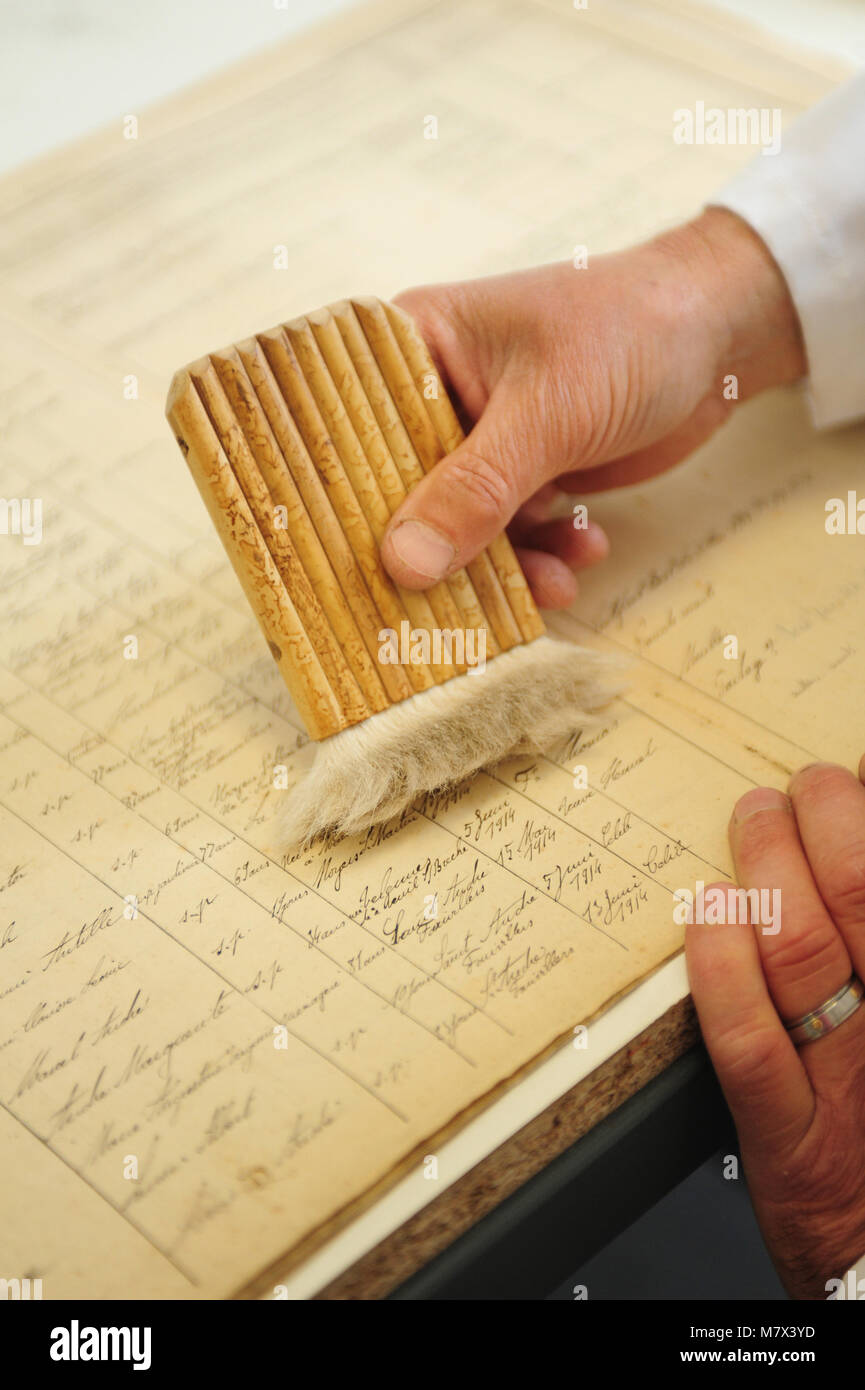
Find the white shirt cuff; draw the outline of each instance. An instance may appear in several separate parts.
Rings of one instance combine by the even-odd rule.
[[[784,132],[780,150],[774,156],[761,154],[723,186],[713,201],[738,214],[759,234],[783,272],[800,319],[809,366],[808,390],[815,424],[821,427],[843,423],[865,415],[865,72],[841,86]]]

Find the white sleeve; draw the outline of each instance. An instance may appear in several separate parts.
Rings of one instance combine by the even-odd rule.
[[[737,213],[761,236],[784,275],[801,322],[809,367],[808,388],[816,426],[832,426],[865,415],[865,76],[863,72],[841,86],[784,131],[780,150],[774,155],[760,153],[711,200]]]

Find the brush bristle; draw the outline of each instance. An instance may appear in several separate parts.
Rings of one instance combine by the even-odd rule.
[[[305,843],[325,831],[351,835],[399,814],[420,795],[456,784],[478,770],[519,752],[545,750],[622,690],[625,663],[620,659],[544,635],[499,655],[480,672],[463,675],[407,699],[319,743],[310,773],[290,792],[280,827],[287,843]]]

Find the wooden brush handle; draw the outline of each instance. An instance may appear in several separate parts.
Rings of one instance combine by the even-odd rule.
[[[379,548],[387,523],[413,486],[465,437],[426,347],[410,318],[392,305],[368,297],[340,303],[209,355],[174,374],[165,413],[311,738],[320,740],[467,669],[463,661],[381,663],[379,634],[382,629],[425,631],[484,630],[487,658],[544,633],[545,629],[508,538],[503,534],[465,568],[421,594],[398,587],[383,568]]]

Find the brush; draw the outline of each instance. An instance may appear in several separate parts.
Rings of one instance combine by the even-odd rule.
[[[282,830],[289,843],[306,842],[322,832],[356,833],[400,813],[420,795],[450,786],[513,753],[547,749],[620,690],[617,660],[548,635],[513,550],[504,532],[465,567],[421,593],[398,586],[383,568],[379,549],[388,521],[411,490],[465,436],[426,346],[408,314],[376,298],[357,298],[327,307],[210,354],[174,374],[166,415],[310,738],[318,744],[312,768],[288,793]]]

